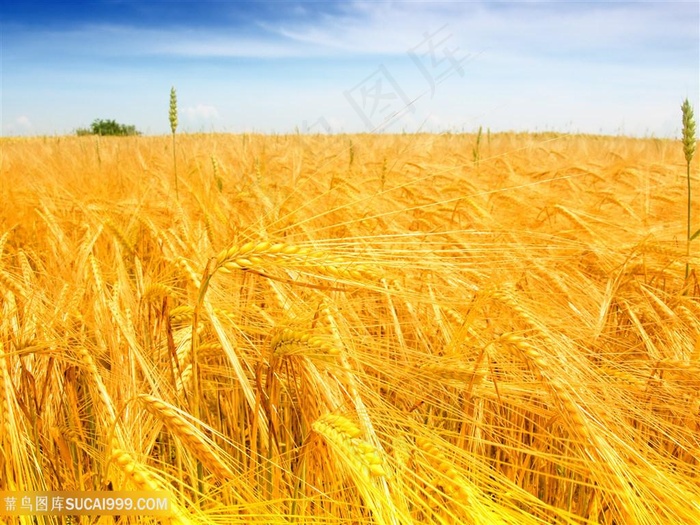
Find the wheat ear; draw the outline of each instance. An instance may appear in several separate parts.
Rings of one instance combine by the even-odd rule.
[[[382,466],[382,462],[373,446],[360,438],[362,432],[357,425],[342,415],[328,413],[315,421],[312,426],[315,431],[324,437],[329,444],[347,461],[364,476],[384,476],[385,472]]]
[[[365,265],[352,263],[322,251],[317,251],[296,245],[263,241],[259,243],[249,242],[240,246],[234,246],[221,252],[217,256],[213,272],[220,270],[225,272],[235,270],[259,269],[271,263],[284,261],[286,265],[292,265],[310,269],[320,274],[331,277],[358,280],[378,280],[380,276],[378,272]]]
[[[299,348],[307,348],[310,350],[314,350],[323,355],[337,355],[341,352],[334,346],[321,337],[309,334],[309,333],[286,328],[280,330],[273,336],[271,344],[273,355],[280,356],[293,355],[294,351]]]
[[[169,494],[159,481],[157,480],[127,452],[117,446],[116,442],[113,442],[110,457],[110,461],[116,464],[121,471],[131,480],[138,490],[142,491],[157,492],[167,492],[170,503],[170,507],[173,515],[169,523],[176,525],[189,525],[193,523],[191,519],[187,517],[183,510],[175,503],[173,496]]]
[[[416,445],[426,458],[431,466],[441,473],[444,479],[440,484],[444,493],[448,496],[456,496],[468,502],[470,499],[470,491],[463,478],[454,467],[452,462],[444,455],[430,439],[422,437],[416,437]]]
[[[0,269],[0,285],[5,288],[11,292],[15,295],[21,297],[27,297],[27,293],[25,289],[20,285],[8,274]]]
[[[534,365],[534,372],[538,378],[549,390],[554,401],[558,403],[560,408],[567,417],[570,423],[583,439],[587,440],[591,438],[589,426],[580,409],[573,399],[564,383],[552,372],[553,368],[546,356],[522,337],[513,333],[501,335],[499,342],[510,344],[528,361]]]
[[[213,449],[213,445],[207,442],[202,433],[191,423],[187,421],[177,409],[152,395],[140,395],[139,398],[143,403],[146,409],[161,420],[172,434],[180,438],[184,445],[216,475],[221,478],[232,479],[234,474]]]
[[[0,257],[1,259],[4,249],[5,245],[9,237],[12,230],[7,230],[0,238]]]

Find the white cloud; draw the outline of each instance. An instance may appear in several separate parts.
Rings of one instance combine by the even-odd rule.
[[[202,104],[198,104],[194,106],[185,107],[183,110],[183,114],[190,120],[196,121],[207,120],[212,120],[220,118],[219,112],[215,106]]]
[[[33,127],[33,126],[30,120],[27,116],[23,115],[16,118],[15,121],[16,126],[22,129],[29,129]]]
[[[34,127],[30,119],[25,115],[21,115],[12,120],[4,126],[4,132],[10,135],[20,135],[31,134],[34,129]]]

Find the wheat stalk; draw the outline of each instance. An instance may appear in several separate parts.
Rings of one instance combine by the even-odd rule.
[[[176,141],[175,137],[178,124],[177,97],[175,87],[171,87],[170,96],[169,113],[169,117],[172,139],[172,149],[173,169],[175,184],[176,198],[179,202],[178,179],[177,174],[176,151],[175,149],[176,145]]]
[[[107,388],[98,370],[94,360],[87,349],[81,346],[75,350],[79,361],[87,371],[98,392],[101,401],[104,408],[107,412],[108,417],[106,423],[106,428],[113,428],[117,425],[116,420],[116,411],[113,405],[113,401]],[[117,426],[116,431],[121,433],[121,427]]]
[[[5,453],[13,452],[16,446],[19,429],[15,426],[14,404],[12,401],[14,397],[12,391],[12,383],[9,375],[6,361],[7,357],[4,351],[4,346],[2,341],[0,341],[0,446]],[[15,475],[12,462],[3,458],[0,462],[0,472],[5,481],[0,480],[0,487],[5,490],[17,490]]]
[[[690,242],[700,235],[700,229],[691,235],[691,189],[690,166],[691,162],[696,150],[696,146],[695,123],[693,109],[687,98],[681,106],[683,127],[682,132],[682,142],[684,155],[686,162],[687,190],[687,233],[686,252],[685,281],[687,281],[689,274],[689,264],[688,259],[690,255]]]

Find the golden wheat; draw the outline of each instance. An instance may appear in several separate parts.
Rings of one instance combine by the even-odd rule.
[[[692,271],[685,280],[683,265],[698,263],[678,242],[687,230],[677,211],[684,201],[686,181],[676,176],[686,154],[676,141],[542,134],[493,134],[480,146],[478,167],[463,146],[476,138],[455,134],[331,136],[180,135],[173,137],[1,139],[0,188],[0,490],[103,490],[107,480],[121,487],[165,490],[178,504],[174,519],[190,523],[473,524],[612,523],[671,524],[700,522],[700,455],[698,451],[700,284]]]

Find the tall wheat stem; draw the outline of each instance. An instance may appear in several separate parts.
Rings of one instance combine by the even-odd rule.
[[[695,124],[693,110],[687,98],[681,106],[683,126],[682,137],[683,149],[686,162],[687,174],[687,231],[686,254],[685,278],[686,283],[689,275],[689,266],[690,242],[700,234],[700,229],[691,235],[691,191],[690,164],[695,152],[696,147]]]
[[[175,136],[178,123],[177,110],[177,102],[176,91],[174,87],[171,87],[170,98],[169,116],[172,138],[173,166],[176,194],[176,198],[179,202],[178,179],[177,174],[175,145],[176,146]]]

